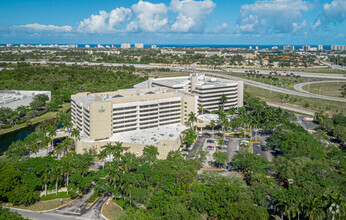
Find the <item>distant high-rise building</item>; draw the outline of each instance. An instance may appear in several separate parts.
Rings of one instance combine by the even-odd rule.
[[[258,50],[259,48],[260,47],[256,46],[255,49]]]
[[[287,51],[291,51],[295,49],[295,47],[293,46],[287,45],[289,46],[285,46],[284,45],[283,50]]]
[[[12,44],[7,44],[6,47],[12,47],[14,45]]]
[[[122,49],[127,49],[131,48],[131,44],[127,43],[122,43],[121,46]]]
[[[321,51],[323,50],[323,45],[318,45],[318,50]]]
[[[306,45],[302,47],[303,51],[309,51],[311,47],[307,45]]]
[[[151,45],[151,49],[157,49],[157,45]]]
[[[278,46],[273,46],[272,48],[273,50],[278,49]]]
[[[252,50],[253,49],[252,46],[249,46],[249,49]]]
[[[338,51],[346,51],[346,46],[344,45],[332,45],[331,48],[331,50]]]
[[[143,49],[144,48],[144,44],[142,43],[135,43],[135,48],[139,49]]]
[[[90,48],[90,45],[85,45],[85,48]]]

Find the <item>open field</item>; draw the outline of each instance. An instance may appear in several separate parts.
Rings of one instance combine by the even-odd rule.
[[[69,109],[71,108],[71,103],[65,103],[61,106],[63,107],[59,109],[59,111],[53,112],[48,112],[43,115],[30,119],[31,124],[36,124],[44,121],[50,119],[55,118],[58,113],[60,111],[64,111],[65,112]],[[0,131],[0,135],[3,134],[4,134],[21,129],[22,128],[27,127],[28,122],[22,124],[16,125],[6,129],[1,129]]]
[[[173,72],[152,72],[151,71],[150,76],[155,77],[173,77],[184,76],[188,76],[191,74],[188,72],[175,72],[171,71]]]
[[[341,113],[345,115],[346,113],[346,106],[342,102],[323,100],[312,98],[300,97],[292,95],[287,95],[280,93],[267,90],[255,87],[249,85],[245,85],[245,91],[255,96],[278,102],[284,102],[297,105],[308,108],[318,111],[327,111],[333,113]]]
[[[102,207],[102,211],[101,211],[104,216],[110,220],[118,219],[121,216],[125,214],[125,212],[117,205],[111,200],[109,204],[108,205],[106,204]]]
[[[326,96],[341,97],[342,87],[346,85],[346,83],[342,82],[340,83],[326,83],[312,84],[304,87],[304,90],[317,94]]]
[[[29,206],[19,205],[20,206],[15,206],[11,203],[3,203],[3,206],[7,207],[23,209],[34,211],[42,211],[54,209],[63,205],[71,201],[73,201],[69,198],[65,198],[63,199],[57,199],[45,201],[36,202],[35,204]]]

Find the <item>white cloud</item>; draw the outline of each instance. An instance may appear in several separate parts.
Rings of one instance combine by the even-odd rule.
[[[117,27],[122,23],[125,21],[129,20],[132,14],[130,9],[122,7],[112,10],[109,14],[109,28],[113,30],[113,29]]]
[[[334,0],[329,4],[327,3],[323,5],[324,13],[325,16],[328,21],[339,22],[341,23],[342,22],[346,19],[346,1],[344,0]]]
[[[192,0],[172,0],[170,4],[170,8],[173,12],[178,13],[176,20],[171,26],[171,30],[175,32],[203,32],[205,27],[206,21],[206,17],[213,12],[216,5],[212,0],[196,1]]]
[[[95,15],[94,14],[80,22],[79,26],[77,27],[77,31],[81,32],[92,33],[103,33],[112,32],[117,30],[116,27],[117,27],[123,22],[127,20],[131,17],[131,10],[127,8],[122,7],[112,10],[109,14],[105,11],[99,11],[99,14]]]
[[[240,15],[238,19],[238,24],[237,28],[239,32],[258,33],[268,32],[281,33],[286,33],[294,31],[297,31],[297,24],[301,21],[302,17],[302,12],[310,10],[310,4],[304,1],[300,0],[271,0],[267,1],[256,1],[255,3],[243,5],[241,6]]]
[[[22,28],[24,28],[33,30],[44,31],[48,31],[65,32],[70,32],[72,31],[72,27],[68,25],[62,26],[48,25],[44,25],[36,23],[32,23],[34,24],[21,25],[17,27]]]
[[[147,32],[155,32],[160,31],[167,23],[168,25],[168,18],[167,13],[168,9],[166,5],[163,3],[155,4],[148,2],[146,2],[141,0],[136,4],[132,5],[132,9],[136,16],[135,20],[130,22],[127,27],[126,29],[130,31],[134,31],[141,30]]]
[[[316,21],[312,24],[311,23],[312,30],[316,30],[317,29],[321,26],[322,22],[321,17],[318,17]]]

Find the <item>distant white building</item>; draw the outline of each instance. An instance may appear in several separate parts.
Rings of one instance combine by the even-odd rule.
[[[144,44],[142,43],[135,43],[134,47],[135,45],[135,48],[139,49],[143,49],[144,48]]]
[[[90,45],[85,45],[85,48],[90,48]]]
[[[0,108],[2,107],[6,108],[6,107],[10,108],[14,110],[18,107],[21,106],[29,106],[35,96],[40,94],[44,94],[48,96],[49,100],[51,100],[51,92],[49,91],[34,91],[14,90],[1,90],[0,93]]]
[[[287,45],[289,46],[285,46],[284,45],[283,50],[287,51],[291,51],[296,49],[295,48],[294,46]]]
[[[258,50],[259,48],[260,47],[256,46],[255,49]]]
[[[346,46],[344,45],[332,45],[331,48],[331,50],[338,51],[346,51]]]
[[[157,45],[151,45],[151,49],[157,49]]]
[[[161,50],[161,54],[165,54],[178,55],[185,55],[186,53],[186,51],[180,51],[166,50]]]
[[[131,44],[127,43],[122,43],[121,46],[122,49],[127,49],[131,48]]]
[[[318,50],[321,51],[323,50],[323,45],[318,45]]]
[[[278,46],[273,46],[272,48],[273,50],[278,49]]]
[[[310,51],[310,49],[311,47],[307,45],[303,46],[302,45],[302,50],[305,51]]]
[[[252,46],[249,46],[249,49],[252,50],[253,49]]]

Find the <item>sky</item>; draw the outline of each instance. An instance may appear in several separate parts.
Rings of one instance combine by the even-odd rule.
[[[313,45],[322,44],[326,45],[339,44],[346,44],[346,0],[206,0],[150,0],[146,1],[122,0],[0,0],[0,43],[20,43],[99,44],[141,43],[150,44],[221,44],[232,45],[237,44],[270,45],[301,45],[308,44]]]

